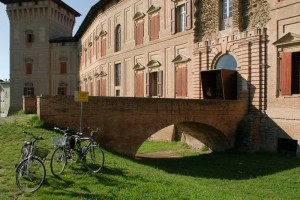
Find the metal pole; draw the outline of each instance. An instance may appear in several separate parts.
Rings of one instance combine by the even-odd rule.
[[[80,115],[80,131],[82,134],[82,120],[83,106],[83,102],[81,102],[81,106]]]

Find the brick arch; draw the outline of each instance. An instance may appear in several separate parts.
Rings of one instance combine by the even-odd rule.
[[[83,127],[98,127],[103,130],[103,134],[98,135],[97,139],[101,145],[113,151],[130,156],[134,156],[143,142],[153,134],[159,130],[173,124],[180,126],[184,130],[189,130],[191,135],[195,136],[205,143],[215,151],[221,151],[233,147],[235,140],[235,132],[239,123],[247,113],[248,106],[246,101],[228,100],[210,100],[188,99],[146,98],[117,97],[89,97],[89,103],[84,103],[83,110]],[[37,97],[37,113],[40,119],[48,123],[63,127],[68,127],[79,130],[80,108],[79,104],[74,101],[74,96],[45,96],[41,97]]]
[[[232,147],[232,146],[228,137],[223,134],[221,131],[210,125],[199,122],[194,122],[191,121],[187,122],[183,122],[175,125],[182,131],[183,131],[192,136],[200,141],[208,147],[213,151],[223,151],[228,149]]]
[[[156,125],[153,127],[144,127],[138,132],[142,132],[146,133],[143,137],[139,137],[139,140],[137,141],[133,144],[130,146],[135,148],[131,149],[135,151],[134,156],[138,150],[143,143],[151,136],[162,129],[171,125],[175,125],[177,129],[181,129],[179,130],[187,134],[192,136],[200,141],[207,146],[213,151],[222,151],[230,149],[232,146],[229,139],[221,131],[214,127],[210,125],[201,122],[201,120],[199,121],[188,121],[178,122],[175,124],[168,124],[171,122],[165,121],[165,123],[160,123]]]

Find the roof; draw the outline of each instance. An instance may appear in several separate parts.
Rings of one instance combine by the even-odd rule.
[[[83,34],[89,26],[94,19],[98,14],[98,11],[110,2],[112,1],[110,0],[98,0],[100,1],[93,6],[91,8],[87,14],[85,18],[79,28],[74,37],[76,41],[77,40],[83,35]]]
[[[59,38],[54,38],[49,40],[50,43],[54,43],[69,42],[73,42],[77,41],[73,38],[75,37],[57,37]]]
[[[62,1],[60,0],[51,0],[61,6],[72,13],[77,17],[81,16],[81,14],[79,13],[71,7]],[[0,2],[3,2],[1,3],[8,5],[6,4],[18,3],[29,2],[34,0],[0,0]],[[36,0],[39,1],[43,1],[41,0]]]

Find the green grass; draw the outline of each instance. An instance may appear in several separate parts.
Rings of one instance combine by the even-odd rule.
[[[24,140],[30,138],[23,134],[23,130],[30,130],[37,135],[42,135],[47,139],[39,144],[53,151],[50,138],[56,134],[51,131],[38,128],[27,128],[32,125],[27,121],[0,124],[0,145],[1,149],[0,170],[0,200],[21,199],[52,199],[62,200],[67,199],[134,199],[220,199],[273,199],[300,199],[300,160],[294,157],[265,153],[255,154],[229,153],[213,153],[174,159],[133,159],[105,151],[105,168],[101,173],[93,174],[87,172],[80,163],[66,166],[65,173],[59,178],[53,177],[50,171],[49,164],[50,154],[44,164],[47,170],[46,181],[37,192],[30,194],[19,191],[15,184],[15,170],[14,165],[18,162],[21,146]],[[170,145],[161,143],[162,146]],[[148,152],[147,148],[143,147]]]
[[[189,147],[186,143],[180,142],[164,142],[154,141],[156,142],[150,141],[145,141],[141,147],[139,148],[138,153],[143,153],[156,152],[172,150],[172,151],[185,149],[188,150],[189,148]]]

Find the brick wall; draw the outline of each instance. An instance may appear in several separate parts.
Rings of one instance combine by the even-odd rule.
[[[23,96],[23,109],[26,114],[36,114],[37,112],[37,98],[34,96]]]
[[[114,97],[89,97],[89,103],[83,103],[83,127],[99,127],[105,132],[96,138],[107,148],[120,153],[133,156],[136,152],[141,144],[153,134],[166,127],[173,124],[178,124],[183,131],[190,131],[194,137],[201,140],[215,151],[221,151],[232,147],[235,139],[235,131],[239,122],[247,112],[247,103],[243,101],[203,100],[166,99],[146,98]],[[74,96],[45,96],[43,97],[38,97],[38,116],[44,121],[62,127],[69,127],[79,130],[80,126],[80,103],[74,101]]]

